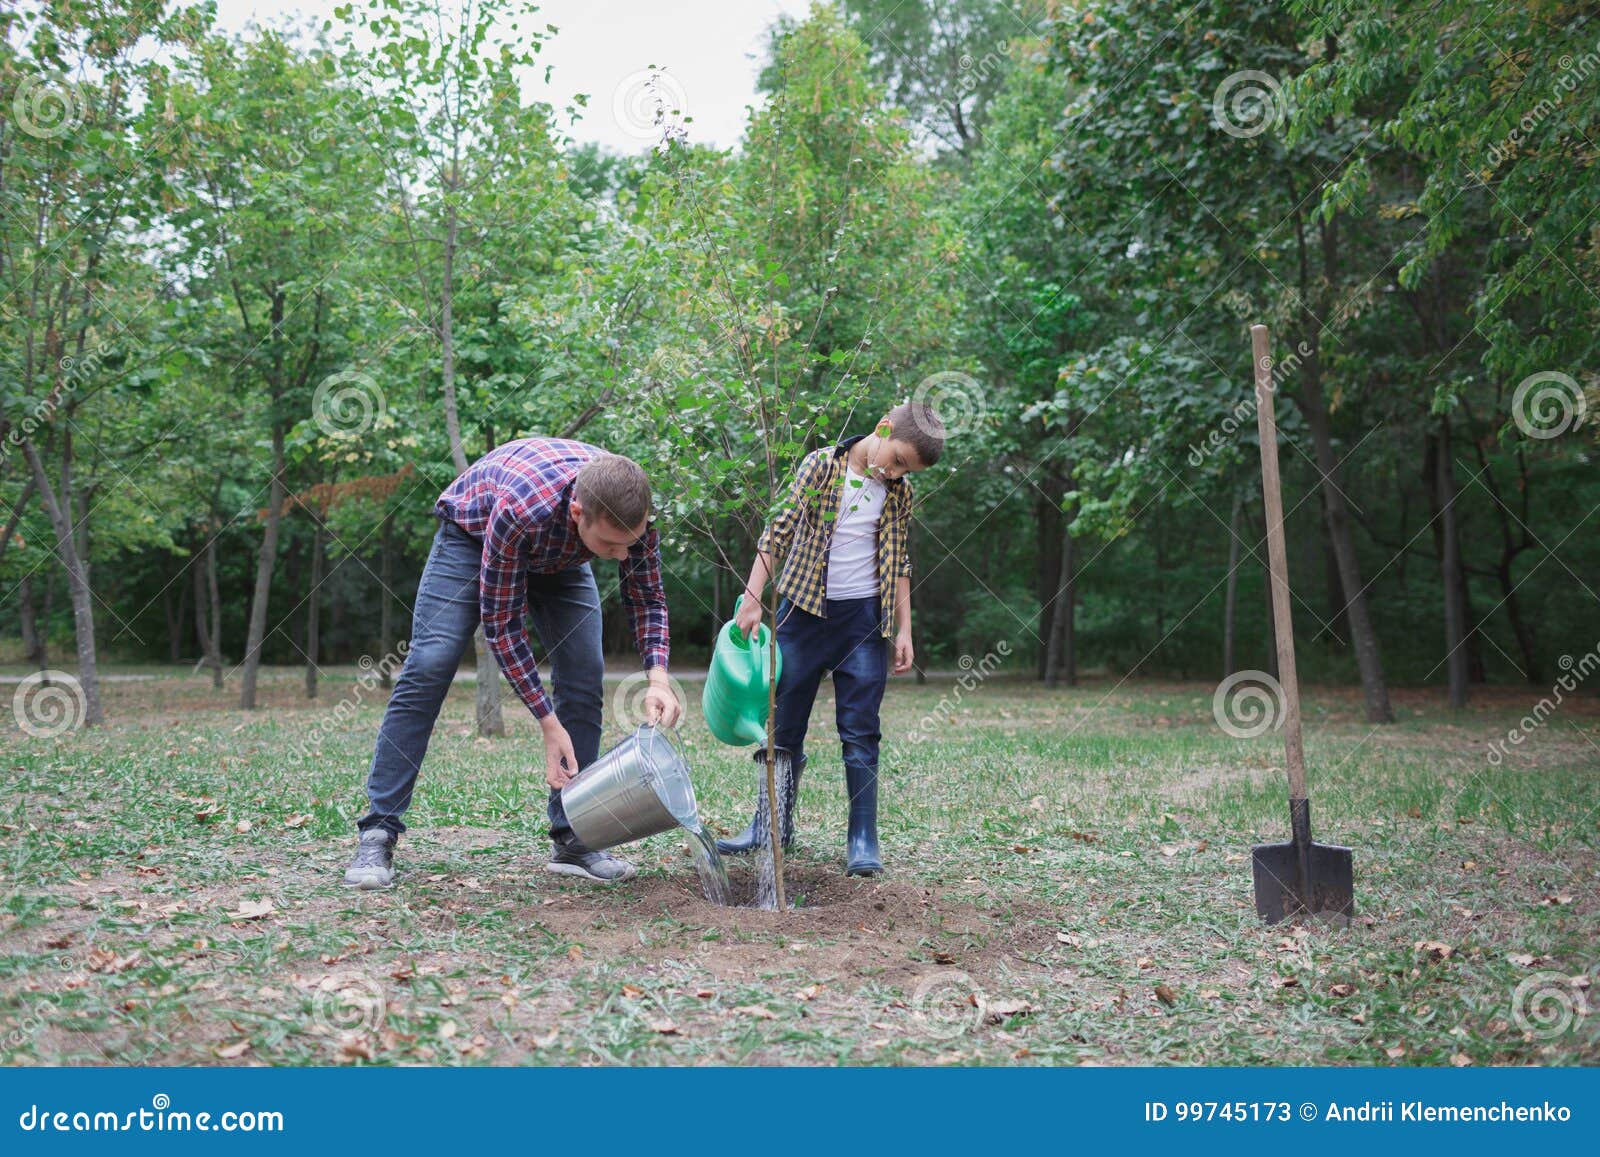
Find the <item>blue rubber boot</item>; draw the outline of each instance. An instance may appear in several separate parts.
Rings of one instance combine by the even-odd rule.
[[[877,807],[878,779],[876,767],[863,767],[846,765],[846,780],[849,797],[849,809],[846,874],[852,876],[877,876],[883,871],[877,832]]]

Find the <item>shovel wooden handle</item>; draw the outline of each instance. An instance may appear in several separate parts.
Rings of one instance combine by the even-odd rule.
[[[1306,800],[1300,709],[1294,647],[1274,409],[1275,386],[1271,371],[1269,330],[1264,324],[1251,326],[1254,378],[1273,611],[1280,683],[1285,705],[1284,733],[1291,802]]]

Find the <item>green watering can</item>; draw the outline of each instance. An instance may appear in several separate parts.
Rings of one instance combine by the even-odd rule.
[[[754,639],[747,639],[734,620],[729,620],[719,632],[701,700],[702,709],[709,730],[721,742],[734,746],[765,742],[768,721],[770,648],[776,649],[769,626],[764,622],[757,626]],[[778,649],[776,669],[781,676],[782,656]]]

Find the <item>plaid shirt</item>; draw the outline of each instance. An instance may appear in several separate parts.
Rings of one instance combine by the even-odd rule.
[[[508,442],[478,460],[440,495],[433,513],[456,524],[484,544],[480,582],[481,617],[486,639],[508,681],[535,716],[541,719],[553,711],[535,665],[524,616],[528,573],[551,573],[577,567],[595,556],[583,545],[569,514],[574,479],[582,465],[606,452],[596,447],[566,439],[532,438]],[[619,565],[621,594],[645,668],[667,665],[669,639],[667,606],[662,584],[658,532],[652,526]]]
[[[763,531],[756,548],[785,559],[775,589],[802,610],[825,618],[829,553],[845,480],[848,451],[861,437],[847,439],[834,447],[815,450],[801,461],[781,510]],[[912,488],[908,478],[885,482],[886,496],[878,527],[877,559],[880,593],[880,633],[887,637],[893,633],[897,609],[897,578],[911,576],[910,538]]]

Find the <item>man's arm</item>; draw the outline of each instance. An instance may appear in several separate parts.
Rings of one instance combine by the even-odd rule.
[[[526,569],[521,547],[526,517],[516,504],[498,499],[485,529],[480,580],[480,613],[486,641],[509,683],[532,713],[542,721],[554,708],[545,692],[537,670],[524,616],[527,594]]]
[[[673,691],[667,676],[670,633],[666,600],[663,587],[658,532],[653,527],[630,549],[628,558],[619,563],[620,592],[631,622],[637,647],[649,678],[649,686],[643,703],[647,722],[671,727],[676,725],[682,715],[682,706]]]

